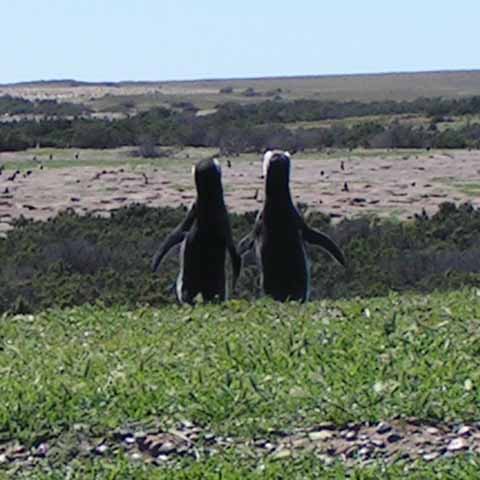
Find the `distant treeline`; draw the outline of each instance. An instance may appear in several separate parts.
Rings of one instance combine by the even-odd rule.
[[[172,289],[179,267],[178,256],[173,254],[166,258],[158,275],[150,272],[150,260],[160,243],[185,215],[183,208],[152,208],[136,205],[116,211],[111,218],[78,215],[66,212],[46,222],[36,222],[19,219],[7,238],[0,238],[0,312],[30,313],[54,306],[62,307],[100,301],[106,305],[123,304],[130,306],[141,304],[159,305],[175,301]],[[467,204],[458,207],[445,202],[434,216],[417,215],[414,221],[401,223],[370,218],[346,219],[333,226],[329,218],[316,211],[308,216],[308,223],[332,236],[343,247],[349,268],[343,269],[318,248],[307,246],[312,268],[312,299],[364,297],[386,295],[390,290],[427,292],[437,289],[456,289],[466,286],[480,286],[480,211]],[[260,295],[257,267],[247,259],[234,297],[253,299]],[[234,238],[238,240],[251,229],[256,215],[252,213],[231,216]]]
[[[155,108],[131,117],[113,120],[80,118],[68,119],[51,118],[37,121],[24,120],[0,125],[0,151],[21,150],[37,145],[61,148],[112,148],[130,145],[167,145],[217,147],[227,154],[262,151],[266,148],[280,148],[292,150],[319,149],[327,147],[350,148],[358,147],[391,148],[480,148],[480,123],[467,123],[462,127],[439,130],[436,123],[448,115],[480,114],[480,96],[461,99],[424,98],[409,102],[397,102],[391,101],[364,103],[358,102],[331,102],[308,100],[287,101],[271,100],[251,105],[229,103],[218,106],[215,113],[199,117],[189,105],[182,110]],[[339,124],[327,127],[289,129],[284,125],[302,121],[314,121],[373,115],[394,115],[407,113],[431,116],[431,122],[429,126],[401,124],[395,121],[386,124],[379,121],[359,122],[350,127]]]
[[[4,96],[0,96],[0,115],[31,115],[54,116],[60,117],[65,116],[76,116],[91,113],[90,109],[84,105],[67,102],[58,102],[57,100],[49,99],[42,99],[33,101],[23,98],[6,95]]]

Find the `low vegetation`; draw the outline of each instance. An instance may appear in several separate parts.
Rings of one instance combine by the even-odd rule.
[[[319,149],[327,147],[350,148],[358,147],[391,148],[480,148],[480,124],[476,121],[470,122],[467,117],[480,113],[480,97],[470,97],[465,99],[445,100],[441,98],[399,102],[389,101],[365,103],[359,102],[338,102],[311,100],[284,101],[280,99],[264,101],[253,105],[244,105],[233,103],[218,105],[214,112],[207,115],[198,116],[194,105],[190,102],[177,103],[174,109],[157,107],[133,116],[119,119],[61,118],[8,122],[0,125],[0,151],[22,150],[36,146],[63,148],[112,148],[129,145],[143,145],[146,137],[153,146],[176,145],[198,147],[216,147],[226,154],[261,151],[267,148],[279,147],[290,150]],[[417,115],[431,119],[429,124],[401,123],[396,116],[405,114]],[[390,122],[362,121],[341,123],[337,121],[352,118],[372,117],[376,115],[390,115]],[[293,123],[331,120],[333,125],[309,128],[291,128]],[[448,122],[451,115],[468,119],[464,122]],[[68,108],[63,104],[56,104],[55,108]]]
[[[131,307],[140,304],[160,305],[174,301],[172,289],[179,267],[177,255],[173,254],[162,264],[160,273],[155,275],[150,272],[150,261],[160,243],[185,215],[183,208],[149,208],[138,204],[115,212],[111,218],[101,218],[90,215],[79,216],[68,211],[46,222],[19,219],[6,238],[0,239],[0,312],[32,313],[54,306],[63,307],[99,302],[107,306],[121,304]],[[480,211],[467,204],[460,207],[446,202],[432,218],[420,215],[413,221],[403,223],[366,217],[332,224],[329,218],[317,212],[307,213],[309,224],[331,235],[343,248],[348,261],[348,268],[344,270],[318,248],[307,246],[312,264],[312,299],[366,297],[384,295],[389,292],[449,290],[465,285],[480,286]],[[253,259],[247,258],[234,298],[257,299],[260,295],[257,268]],[[251,229],[255,216],[254,212],[244,215],[231,215],[234,238],[238,240]]]
[[[81,104],[76,104],[68,102],[58,102],[57,100],[45,99],[33,101],[23,98],[6,95],[4,96],[0,96],[0,116],[30,115],[51,116],[73,116],[91,113],[91,110],[87,107]]]
[[[44,443],[50,444],[49,455],[30,472],[37,478],[61,478],[68,470],[82,478],[104,478],[123,478],[166,474],[166,467],[142,464],[120,454],[82,455],[82,439],[90,439],[96,446],[129,425],[149,429],[154,424],[166,427],[185,420],[201,427],[199,445],[208,441],[207,432],[243,440],[270,438],[329,421],[340,427],[350,422],[379,421],[413,416],[421,420],[466,422],[479,418],[478,386],[480,380],[478,359],[480,306],[478,289],[465,289],[459,292],[423,296],[391,294],[383,298],[315,302],[306,305],[237,301],[218,306],[143,308],[130,310],[120,307],[87,306],[61,310],[48,310],[37,315],[2,316],[0,320],[0,390],[0,434],[3,442],[14,440],[28,448]],[[326,464],[313,454],[295,456],[285,462],[274,456],[257,456],[237,445],[210,457],[182,458],[169,466],[169,478],[264,478],[281,478],[286,470],[292,478],[321,474],[323,478],[344,478],[348,468],[340,463]],[[389,466],[351,467],[349,474],[357,478],[402,478],[408,471],[411,478],[437,478],[475,471],[478,459],[466,456],[427,465],[421,462],[409,464],[399,459]]]

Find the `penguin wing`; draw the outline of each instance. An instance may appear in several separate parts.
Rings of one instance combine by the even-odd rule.
[[[310,243],[318,245],[326,251],[339,262],[342,266],[346,267],[346,260],[344,254],[340,248],[330,237],[325,234],[311,228],[306,225],[302,218],[302,224],[301,228],[304,240]]]
[[[179,243],[183,241],[186,235],[192,226],[194,221],[196,217],[195,208],[195,202],[191,207],[187,214],[185,218],[178,226],[165,240],[162,244],[157,252],[154,256],[152,260],[152,271],[155,272],[158,268],[161,262],[170,249]]]

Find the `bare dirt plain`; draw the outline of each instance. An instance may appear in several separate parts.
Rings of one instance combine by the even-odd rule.
[[[129,148],[98,153],[100,157],[95,161],[95,150],[88,153],[80,152],[78,160],[72,151],[56,151],[52,157],[40,154],[33,163],[31,151],[20,154],[0,153],[0,163],[5,166],[0,178],[0,234],[10,230],[12,220],[21,216],[34,219],[45,220],[63,210],[71,209],[80,214],[91,212],[100,215],[107,215],[112,211],[133,203],[141,203],[152,207],[190,205],[195,195],[190,166],[199,158],[211,155],[212,151],[199,149],[179,151],[168,157],[149,161],[131,158]],[[335,219],[370,214],[407,220],[424,209],[432,214],[443,201],[451,201],[458,203],[469,201],[480,207],[480,151],[391,151],[357,150],[314,153],[300,153],[294,156],[291,185],[294,201],[306,204],[312,209],[319,210]],[[260,155],[243,155],[235,158],[221,158],[226,202],[231,212],[245,212],[259,209],[263,200],[263,182],[260,176]]]

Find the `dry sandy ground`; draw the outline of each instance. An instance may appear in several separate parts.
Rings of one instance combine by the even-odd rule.
[[[469,201],[480,207],[480,182],[476,184],[480,171],[480,151],[432,152],[364,152],[335,152],[331,154],[301,154],[294,156],[291,187],[294,201],[304,203],[337,219],[364,214],[374,214],[407,219],[424,209],[429,213],[435,212],[439,203],[449,200],[458,203]],[[69,207],[79,213],[92,212],[105,216],[111,211],[135,202],[153,206],[170,206],[189,205],[195,196],[191,171],[192,159],[161,159],[153,165],[132,166],[127,162],[113,166],[74,166],[67,168],[47,168],[33,167],[28,175],[25,167],[20,167],[21,173],[12,178],[16,170],[5,169],[0,176],[0,234],[9,230],[12,219],[21,216],[44,220]],[[230,159],[232,166],[228,168],[227,159],[221,159],[226,202],[230,211],[243,212],[259,209],[263,199],[263,182],[260,177],[260,157],[242,156]],[[0,154],[0,164],[9,160],[8,154]]]

